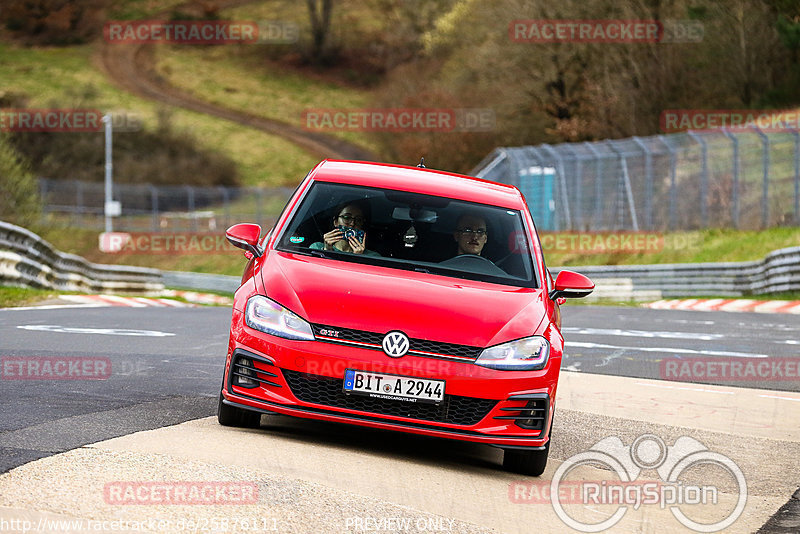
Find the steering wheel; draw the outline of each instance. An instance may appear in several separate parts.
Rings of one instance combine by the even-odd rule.
[[[472,254],[461,254],[439,263],[443,265],[448,264],[469,266],[472,265],[488,264],[495,266],[494,262],[483,256]]]

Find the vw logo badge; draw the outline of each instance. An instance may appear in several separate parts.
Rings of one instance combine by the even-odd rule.
[[[382,348],[387,355],[394,358],[398,358],[403,356],[408,352],[410,345],[408,337],[403,333],[398,331],[394,331],[386,334],[383,339],[382,344]]]

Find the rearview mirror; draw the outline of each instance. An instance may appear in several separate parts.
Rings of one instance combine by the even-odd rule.
[[[261,233],[261,228],[258,224],[248,223],[242,223],[229,227],[226,232],[226,237],[231,244],[246,251],[256,257],[260,257],[263,252],[258,245],[259,238]]]
[[[566,270],[561,270],[558,275],[555,282],[555,289],[552,290],[549,295],[552,300],[559,298],[581,298],[590,294],[593,290],[595,285],[588,277],[572,271]]]
[[[401,207],[395,207],[392,214],[392,218],[396,220],[409,221],[428,223],[433,223],[437,221],[437,214],[435,211],[417,208]]]

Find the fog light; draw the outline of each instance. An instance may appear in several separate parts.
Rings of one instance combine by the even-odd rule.
[[[242,358],[239,358],[234,367],[234,378],[233,383],[238,386],[250,388],[257,386],[257,382],[248,377],[255,377],[255,372],[250,369],[253,365],[251,360]]]

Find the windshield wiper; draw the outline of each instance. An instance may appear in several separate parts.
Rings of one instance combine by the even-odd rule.
[[[327,259],[331,259],[333,257],[329,253],[323,250],[317,249],[313,249],[307,248],[309,249],[297,249],[295,250],[289,249],[291,252],[304,255],[310,255]]]

